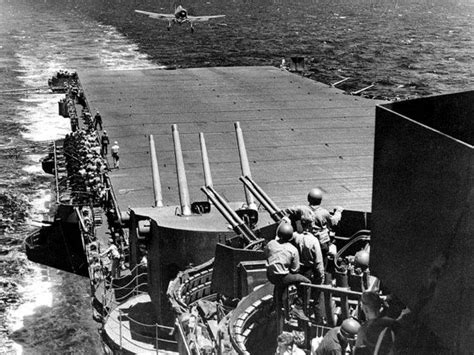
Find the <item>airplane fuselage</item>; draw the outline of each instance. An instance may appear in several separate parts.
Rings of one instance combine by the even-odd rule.
[[[175,19],[173,19],[173,22],[178,24],[182,24],[188,22],[189,22],[187,11],[187,10],[182,7],[183,6],[178,6],[175,11],[174,16],[175,14]]]
[[[170,30],[172,24],[177,24],[181,25],[185,23],[189,23],[190,25],[191,32],[194,32],[194,28],[193,26],[194,22],[203,22],[216,18],[225,17],[225,15],[201,16],[188,16],[188,11],[180,5],[174,10],[176,11],[172,14],[157,13],[140,10],[136,10],[134,11],[146,15],[152,18],[162,20],[168,21],[167,29]]]

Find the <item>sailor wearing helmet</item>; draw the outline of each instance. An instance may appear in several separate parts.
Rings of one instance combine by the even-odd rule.
[[[309,205],[305,205],[297,206],[286,209],[287,216],[284,218],[289,220],[295,225],[297,221],[301,224],[302,230],[310,233],[317,237],[320,243],[323,256],[325,260],[324,264],[326,265],[328,254],[335,256],[337,252],[335,245],[331,241],[329,232],[333,227],[337,225],[340,220],[343,209],[342,207],[336,207],[333,214],[330,214],[325,208],[321,207],[321,203],[323,196],[323,191],[318,188],[313,188],[308,194],[307,198]]]
[[[340,326],[330,329],[318,344],[318,338],[313,339],[311,346],[312,347],[311,352],[312,355],[330,355],[345,354],[348,348],[352,349],[355,343],[357,335],[361,325],[358,321],[353,318],[349,318],[344,320]]]

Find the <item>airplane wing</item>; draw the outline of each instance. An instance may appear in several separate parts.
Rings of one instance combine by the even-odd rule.
[[[176,18],[174,14],[165,14],[150,12],[139,10],[135,10],[135,12],[147,15],[151,18],[158,19],[168,20]]]
[[[227,16],[225,15],[215,15],[211,16],[188,16],[188,20],[191,22],[204,22],[210,20],[208,19],[221,18]]]

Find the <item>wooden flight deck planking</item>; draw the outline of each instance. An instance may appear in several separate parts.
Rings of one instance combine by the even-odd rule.
[[[203,132],[206,140],[213,182],[216,190],[230,201],[245,201],[243,185],[238,179],[241,173],[234,122],[240,121],[253,178],[281,208],[306,202],[307,191],[313,187],[320,187],[327,192],[323,204],[331,210],[336,204],[352,210],[371,211],[375,106],[382,102],[349,95],[327,85],[272,67],[227,67],[169,70],[152,69],[121,71],[95,71],[79,72],[79,77],[93,115],[96,109],[100,111],[112,145],[116,139],[120,147],[120,169],[111,171],[110,176],[121,210],[131,207],[152,207],[153,200],[149,139],[150,133],[154,136],[165,205],[179,205],[174,149],[171,126],[177,123],[181,141],[191,202],[207,200],[200,188],[204,182],[198,133]],[[110,153],[107,160],[112,164]]]

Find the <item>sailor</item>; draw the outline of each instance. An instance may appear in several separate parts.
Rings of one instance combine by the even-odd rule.
[[[81,90],[80,88],[77,96],[77,100],[78,104],[79,104],[84,107],[86,107],[86,104],[84,92],[82,89]]]
[[[101,138],[101,155],[102,157],[106,157],[108,153],[108,146],[110,143],[109,138],[106,131],[104,130],[102,135]]]
[[[102,118],[98,110],[97,110],[95,115],[94,118],[94,127],[96,131],[97,129],[97,127],[100,126],[100,130],[102,130]]]
[[[79,89],[78,88],[78,87],[74,85],[72,86],[71,87],[71,92],[70,90],[73,99],[76,99],[78,94]]]
[[[82,118],[84,122],[84,127],[88,130],[86,131],[92,130],[94,123],[90,113],[86,111],[83,111]]]
[[[312,283],[317,284],[324,284],[324,267],[320,243],[311,233],[307,232],[299,233],[295,232],[290,242],[295,246],[298,251],[300,260],[300,273],[311,279]]]
[[[119,146],[117,141],[115,141],[113,146],[111,148],[111,153],[113,160],[114,168],[119,168],[119,154],[118,156],[119,150]]]
[[[319,240],[310,233],[309,232],[297,233],[295,232],[290,242],[295,246],[298,251],[300,260],[300,273],[310,279],[311,283],[318,285],[324,284],[325,272],[324,263]],[[315,317],[318,322],[321,321],[321,308],[320,303],[322,304],[323,300],[320,291],[313,289],[311,291],[312,309]]]
[[[91,218],[89,214],[89,210],[88,210],[85,208],[83,208],[82,211],[82,217],[84,224],[85,227],[87,231],[89,231],[93,225],[92,222]]]
[[[356,341],[354,355],[377,354],[391,354],[393,351],[395,339],[395,334],[394,330],[397,324],[395,320],[391,318],[381,316],[381,311],[383,303],[378,293],[371,291],[362,292],[361,301],[361,307],[367,321],[363,323],[358,332]]]
[[[181,324],[187,344],[190,349],[192,354],[198,354],[198,348],[196,332],[198,320],[197,319],[197,315],[189,312],[181,314],[178,318]]]
[[[369,267],[370,255],[369,250],[369,246],[356,253],[354,257],[353,268],[353,273],[357,275],[362,275],[360,287],[361,291],[378,291],[380,288],[380,281],[376,276],[371,275]]]
[[[140,245],[139,248],[139,254],[141,255],[140,264],[141,266],[146,267],[147,267],[148,263],[147,256],[148,253],[146,248],[144,245]]]
[[[335,327],[329,330],[322,339],[319,344],[313,340],[311,346],[311,355],[345,355],[348,347],[352,348],[355,342],[357,333],[360,328],[360,323],[353,318],[348,318],[342,322],[341,326]]]
[[[309,279],[299,273],[300,264],[299,253],[295,246],[289,243],[293,236],[293,227],[288,223],[282,222],[277,229],[277,238],[269,241],[264,250],[267,261],[267,278],[274,286],[274,301],[277,306],[283,305],[283,295],[284,291],[289,285],[293,284],[297,285],[298,299],[295,308],[291,311],[296,317],[302,320],[308,320],[302,309],[303,289],[298,286],[301,282],[310,283]]]
[[[121,256],[117,246],[113,243],[112,243],[109,248],[104,251],[104,252],[99,255],[102,257],[107,256],[111,261],[111,270],[112,278],[116,278],[120,277],[120,262]]]
[[[140,261],[140,265],[146,268],[148,264],[147,257],[146,255],[143,255]]]
[[[325,208],[321,207],[321,203],[323,196],[322,190],[318,188],[314,188],[309,191],[307,198],[309,205],[296,206],[287,209],[286,212],[293,225],[298,221],[299,221],[303,230],[312,234],[319,239],[323,256],[327,260],[328,254],[335,255],[337,250],[334,244],[332,244],[329,233],[332,228],[337,225],[340,220],[343,209],[342,207],[336,207],[332,216]]]

